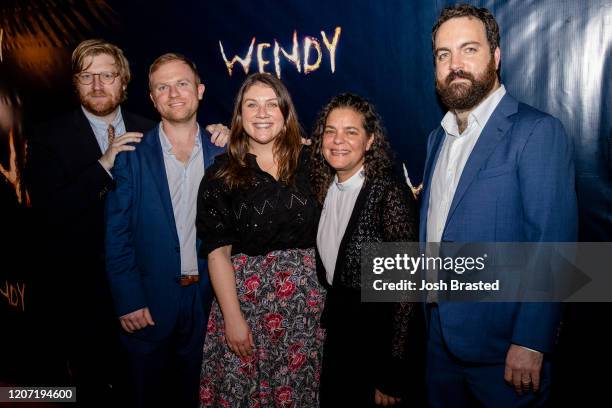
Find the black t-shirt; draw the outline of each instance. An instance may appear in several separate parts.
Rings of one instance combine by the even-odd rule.
[[[232,254],[263,255],[275,250],[314,247],[316,240],[318,205],[311,190],[309,172],[309,149],[303,146],[294,180],[294,185],[287,185],[274,179],[271,175],[261,170],[254,155],[247,153],[247,163],[252,172],[254,182],[247,187],[230,189],[216,174],[229,160],[227,154],[219,155],[212,166],[208,168],[200,186],[198,195],[196,225],[198,237],[202,240],[200,256],[204,257],[217,248],[232,244]]]

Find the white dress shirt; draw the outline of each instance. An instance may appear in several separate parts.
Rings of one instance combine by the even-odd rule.
[[[172,151],[172,145],[165,134],[160,122],[159,129],[159,136],[162,148],[165,167],[176,226],[180,247],[181,275],[199,275],[196,250],[196,230],[195,223],[196,215],[197,195],[200,183],[204,175],[204,167],[202,147],[200,136],[200,129],[198,125],[194,144],[189,160],[185,164],[178,160]]]
[[[364,183],[363,167],[347,180],[339,183],[336,175],[327,192],[322,211],[318,227],[317,238],[317,246],[321,259],[326,271],[326,278],[330,286],[333,282],[333,278],[340,244],[343,238],[348,223],[353,211],[354,205]]]
[[[456,117],[452,111],[447,112],[440,124],[446,133],[434,170],[430,185],[430,192],[428,208],[426,238],[427,242],[440,242],[442,237],[451,204],[464,167],[484,127],[506,92],[505,87],[502,85],[469,113],[467,126],[463,133],[459,132]]]

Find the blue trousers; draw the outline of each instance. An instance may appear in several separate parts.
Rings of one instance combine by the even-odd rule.
[[[455,408],[468,407],[493,407],[497,408],[512,407],[540,407],[547,406],[550,393],[551,371],[550,361],[545,360],[542,368],[540,389],[537,393],[530,391],[518,396],[513,387],[504,382],[504,374],[505,364],[483,364],[463,362],[450,353],[442,335],[438,306],[428,307],[429,319],[429,328],[427,345],[426,374],[427,399],[430,407],[451,407]]]
[[[207,317],[202,307],[201,294],[198,285],[194,284],[182,288],[178,320],[171,336],[160,341],[150,341],[134,337],[124,332],[121,337],[122,342],[127,351],[130,369],[130,381],[128,393],[132,398],[126,406],[141,407],[166,406],[196,408],[199,403],[199,387],[200,373],[203,355],[203,348]]]

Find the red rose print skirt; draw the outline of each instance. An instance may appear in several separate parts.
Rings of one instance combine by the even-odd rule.
[[[320,317],[324,302],[324,292],[317,279],[314,254],[314,249],[292,249],[272,252],[264,256],[234,255],[232,260],[236,277],[237,292],[242,312],[251,330],[255,344],[254,354],[246,358],[239,357],[230,350],[225,340],[223,317],[218,302],[213,300],[204,347],[204,356],[201,374],[200,397],[202,407],[243,407],[247,408],[282,407],[318,407],[318,391],[324,332],[320,325]]]

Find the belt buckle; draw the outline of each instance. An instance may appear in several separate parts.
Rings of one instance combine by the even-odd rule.
[[[178,279],[178,283],[183,287],[191,285],[191,284],[199,282],[199,275],[181,275]]]

